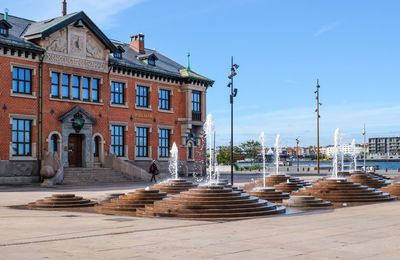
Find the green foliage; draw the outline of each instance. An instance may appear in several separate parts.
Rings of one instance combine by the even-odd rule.
[[[217,149],[217,160],[219,164],[224,165],[228,165],[230,164],[230,160],[231,154],[230,146],[219,146]],[[240,151],[239,147],[235,146],[233,147],[234,153],[234,159],[233,157],[234,164],[239,158],[240,160]]]
[[[261,143],[259,141],[251,140],[247,140],[249,141],[244,142],[239,146],[242,151],[245,155],[245,157],[252,160],[253,162],[257,160],[258,154],[260,154],[262,149]]]

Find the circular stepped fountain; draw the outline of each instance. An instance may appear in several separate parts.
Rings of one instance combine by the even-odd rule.
[[[273,187],[278,184],[283,183],[287,183],[288,179],[290,183],[295,183],[301,186],[300,187],[300,188],[311,185],[310,183],[306,181],[299,178],[292,177],[284,174],[273,174],[265,178],[265,186],[272,187]],[[263,179],[259,179],[255,181],[255,182],[247,184],[244,187],[245,190],[249,191],[256,187],[259,187],[264,185],[264,181]]]
[[[101,213],[126,212],[134,213],[139,208],[143,208],[147,205],[152,204],[156,201],[164,199],[167,195],[167,193],[157,190],[153,189],[139,189],[135,191],[127,193],[128,194],[118,197],[120,198],[113,199],[109,202],[103,203],[95,207],[97,211]]]
[[[156,189],[160,190],[161,192],[165,192],[168,194],[179,194],[180,192],[189,190],[189,189],[197,187],[197,184],[193,184],[192,182],[182,179],[169,179],[169,180],[153,185],[153,188]]]
[[[389,183],[387,183],[385,179],[382,179],[378,177],[376,177],[368,173],[356,173],[358,174],[353,174],[350,176],[350,180],[355,183],[359,183],[360,184],[365,185],[372,188],[381,188],[385,186],[389,185]]]
[[[392,184],[391,185],[381,189],[384,192],[386,192],[393,196],[395,196],[400,197],[400,182],[396,182]]]
[[[389,180],[392,178],[385,176],[384,175],[373,172],[367,172],[370,174],[374,176],[382,179]]]
[[[111,201],[112,199],[116,199],[121,196],[125,195],[125,193],[108,193],[98,199],[97,201],[100,203],[103,203]]]
[[[289,193],[283,192],[272,187],[257,187],[252,190],[248,192],[251,195],[259,198],[265,200],[277,203],[281,203],[283,201],[281,200],[288,199],[289,197]]]
[[[330,201],[333,203],[352,203],[356,204],[380,202],[391,201],[395,199],[388,194],[381,191],[348,181],[345,179],[325,179],[314,183],[311,187],[307,187],[298,191],[293,194],[296,195],[310,195],[322,199]]]
[[[320,199],[318,199],[314,198],[316,197],[304,195],[306,196],[291,196],[290,199],[285,200],[284,199],[282,204],[288,207],[291,207],[300,208],[304,210],[321,209],[326,209],[331,208],[334,206],[331,202]]]
[[[28,208],[70,208],[87,207],[94,206],[96,203],[88,199],[85,199],[81,197],[77,196],[73,194],[54,194],[50,197],[47,197],[43,199],[27,204]]]
[[[140,214],[146,216],[179,217],[177,218],[204,220],[233,220],[271,215],[276,214],[280,214],[285,212],[285,208],[249,195],[245,193],[221,186],[213,185],[209,186],[203,186],[182,192],[178,195],[159,201],[155,202],[153,206],[147,207]]]
[[[275,185],[274,184],[274,188],[283,192],[292,193],[290,192],[296,191],[305,186],[297,182],[283,182]]]

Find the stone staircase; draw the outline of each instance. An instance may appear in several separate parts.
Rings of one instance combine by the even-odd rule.
[[[63,185],[74,185],[78,186],[89,185],[105,184],[122,183],[127,183],[132,182],[137,180],[124,174],[110,168],[64,168],[64,178]]]

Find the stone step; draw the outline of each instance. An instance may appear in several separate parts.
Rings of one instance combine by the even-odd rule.
[[[116,183],[128,183],[136,180],[128,177],[121,173],[110,168],[64,168],[64,179],[63,184],[70,185],[86,185]]]

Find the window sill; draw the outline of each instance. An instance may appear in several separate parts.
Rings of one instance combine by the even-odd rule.
[[[148,157],[135,157],[135,161],[149,161],[154,160],[152,158]]]
[[[170,158],[168,157],[158,157],[158,161],[169,161]]]
[[[100,102],[94,102],[78,100],[74,99],[76,100],[63,98],[50,97],[49,99],[52,101],[67,102],[75,103],[86,104],[92,105],[103,106],[104,104]]]
[[[118,104],[114,104],[110,103],[110,107],[122,108],[127,109],[128,109],[128,105]]]
[[[10,161],[36,161],[37,159],[37,158],[30,156],[11,156],[10,159]]]
[[[11,92],[10,96],[15,97],[23,98],[32,99],[37,99],[36,95],[34,94],[36,93],[29,94],[17,93]]]
[[[158,112],[167,113],[173,114],[174,112],[174,110],[172,109],[168,110],[160,109],[159,107]]]
[[[150,107],[142,107],[135,105],[135,109],[139,110],[152,111],[151,105]]]

